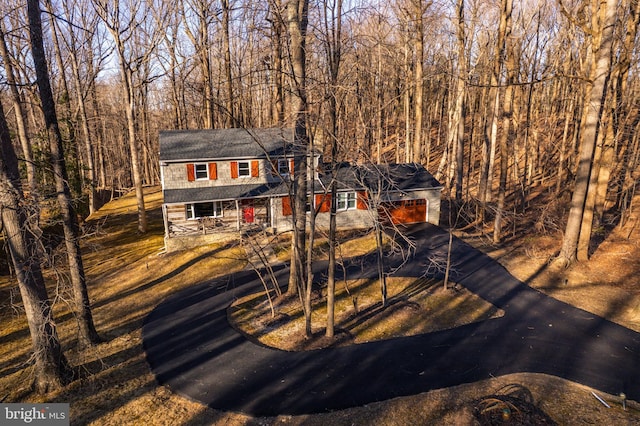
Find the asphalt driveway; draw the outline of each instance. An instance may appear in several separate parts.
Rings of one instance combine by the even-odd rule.
[[[599,317],[546,296],[515,279],[500,264],[458,239],[454,239],[452,257],[455,268],[452,279],[506,312],[503,317],[439,332],[343,347],[301,352],[286,352],[254,344],[229,325],[225,310],[236,298],[262,288],[254,272],[242,272],[195,286],[168,298],[149,314],[143,325],[143,343],[150,366],[160,384],[168,385],[173,391],[218,409],[260,416],[312,413],[341,409],[518,372],[533,372],[554,375],[613,394],[624,392],[630,400],[640,401],[640,334]],[[411,260],[395,272],[396,276],[424,276],[431,259],[446,256],[448,234],[440,228],[426,224],[412,229],[417,248]],[[364,263],[356,262],[347,270],[351,279],[375,274],[375,268],[365,266],[371,259],[364,259]],[[282,284],[287,283],[288,269],[280,265],[275,271]],[[390,268],[401,263],[400,256],[386,259]],[[326,265],[318,263],[316,272],[322,274]]]

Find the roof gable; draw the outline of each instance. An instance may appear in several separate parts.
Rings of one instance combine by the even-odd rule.
[[[171,130],[161,131],[159,136],[160,154],[160,161],[187,161],[242,158],[266,158],[272,156],[280,156],[292,152],[293,130],[280,128],[258,129],[251,129],[235,128],[233,129],[186,130]]]

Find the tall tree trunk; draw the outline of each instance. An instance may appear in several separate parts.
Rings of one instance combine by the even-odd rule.
[[[21,184],[17,158],[14,151],[3,109],[0,103],[0,213],[5,239],[9,248],[25,311],[32,342],[35,365],[35,387],[37,392],[44,393],[61,388],[72,378],[72,372],[64,356],[58,337],[55,324],[40,265],[40,259],[35,239],[36,231],[29,228]]]
[[[53,170],[58,202],[60,207],[63,220],[63,227],[74,298],[74,309],[78,320],[81,340],[88,344],[94,344],[101,341],[94,326],[88,294],[79,241],[79,228],[76,214],[72,203],[62,146],[62,139],[58,125],[54,100],[50,85],[45,52],[43,44],[40,10],[38,0],[28,0],[28,14],[32,53],[37,76],[37,84],[39,89],[48,137],[50,144],[50,160]]]
[[[209,34],[209,21],[211,18],[208,7],[209,3],[207,0],[199,0],[194,3],[195,12],[197,15],[197,28],[194,33],[189,25],[192,21],[188,16],[184,7],[187,2],[181,2],[182,8],[182,13],[185,23],[184,30],[191,42],[196,53],[202,77],[203,94],[203,127],[207,129],[213,129],[215,123],[214,100],[213,75],[211,61],[211,46]]]
[[[273,111],[272,118],[275,125],[279,126],[283,125],[285,118],[284,85],[283,54],[282,38],[284,30],[281,16],[282,8],[280,0],[276,0],[270,2],[271,12],[271,28],[273,73],[272,80],[274,95]]]
[[[290,0],[287,5],[287,23],[289,42],[291,74],[293,87],[292,94],[292,111],[294,118],[294,175],[292,185],[294,232],[292,244],[292,254],[288,293],[293,293],[298,289],[299,297],[304,298],[304,289],[307,282],[305,271],[306,223],[307,188],[307,160],[311,154],[306,122],[307,106],[306,83],[306,54],[305,50],[308,19],[308,0]],[[305,315],[310,317],[311,313],[303,302]]]
[[[612,98],[610,113],[611,121],[604,139],[600,171],[598,175],[594,210],[597,218],[601,221],[604,213],[607,194],[610,178],[619,159],[616,155],[616,143],[624,138],[624,121],[631,112],[629,97],[628,79],[632,61],[634,48],[640,22],[640,0],[629,0],[627,5],[629,10],[626,25],[626,34],[618,58],[618,65],[612,69],[611,81],[612,85]]]
[[[93,133],[95,140],[97,159],[97,171],[99,179],[97,183],[99,187],[104,189],[107,185],[107,178],[106,165],[104,153],[104,145],[105,133],[103,129],[104,121],[92,120]],[[94,78],[89,82],[88,95],[90,99],[90,104],[92,108],[93,114],[97,117],[101,116],[100,112],[101,112],[98,102],[98,96],[96,88],[96,82]],[[94,68],[94,59],[93,50],[89,49],[86,63],[87,69],[89,75],[96,75]]]
[[[411,61],[410,56],[409,47],[405,44],[404,52],[405,82],[403,97],[403,110],[405,129],[404,142],[405,152],[404,161],[408,163],[413,161],[413,145],[411,142],[411,82],[409,77],[409,73]]]
[[[507,31],[510,25],[512,9],[512,0],[502,0],[501,5],[501,9],[495,55],[493,62],[493,69],[491,73],[489,93],[488,99],[489,103],[490,118],[485,125],[485,143],[483,147],[482,165],[480,181],[480,193],[479,195],[482,206],[481,220],[484,220],[484,211],[486,204],[492,200],[493,173],[497,140],[497,131],[500,112],[500,77],[504,61],[506,37]]]
[[[452,116],[452,123],[450,127],[453,133],[450,137],[451,146],[455,146],[455,199],[460,202],[462,198],[464,154],[465,105],[467,70],[467,63],[465,43],[466,43],[464,9],[464,0],[457,0],[457,36],[458,58],[458,73],[456,82],[454,110]]]
[[[8,48],[6,43],[4,25],[0,18],[0,54],[4,62],[5,76],[10,93],[15,115],[17,132],[25,163],[27,174],[27,180],[31,197],[37,198],[37,191],[36,166],[34,161],[31,143],[28,136],[24,109],[22,105],[22,100],[18,88],[13,65],[13,61],[9,54]]]
[[[44,0],[45,5],[48,13],[52,18],[50,24],[51,37],[54,55],[59,71],[59,78],[62,92],[58,97],[61,108],[62,124],[67,143],[66,161],[72,163],[71,172],[71,179],[69,184],[70,188],[74,188],[75,194],[82,194],[83,182],[81,171],[83,167],[82,161],[82,157],[79,153],[77,142],[75,127],[72,122],[71,100],[66,71],[66,67],[59,44],[58,27],[55,17],[56,15],[50,0]],[[64,148],[64,137],[63,139],[63,150]],[[66,172],[69,173],[69,167]]]
[[[136,125],[136,110],[133,80],[134,68],[141,66],[144,61],[138,57],[134,62],[127,59],[126,54],[129,50],[121,36],[123,29],[121,28],[119,3],[113,4],[106,2],[100,2],[96,1],[97,11],[106,26],[113,39],[115,52],[118,59],[121,82],[121,93],[125,106],[125,110],[131,170],[136,197],[138,221],[138,232],[145,233],[148,228],[143,189],[143,181],[139,150],[141,143],[137,138]],[[131,30],[129,27],[124,30]],[[151,50],[152,46],[147,48]]]
[[[423,135],[422,131],[423,123],[423,104],[424,84],[423,80],[424,70],[424,17],[423,0],[417,0],[415,22],[416,27],[414,37],[414,47],[416,56],[415,81],[414,117],[414,121],[413,156],[412,161],[415,163],[421,163],[422,161]]]
[[[576,260],[582,223],[585,219],[585,204],[588,192],[596,189],[589,185],[592,165],[599,129],[600,120],[605,103],[607,85],[610,73],[611,57],[614,29],[616,21],[616,0],[600,0],[599,9],[593,13],[598,17],[599,26],[592,28],[597,39],[594,41],[594,59],[595,63],[591,74],[592,86],[591,93],[588,101],[585,105],[586,110],[584,129],[582,135],[578,167],[568,220],[558,261],[568,264]]]
[[[239,123],[234,113],[234,102],[232,72],[230,38],[230,9],[229,0],[221,0],[222,12],[222,29],[223,41],[224,61],[225,79],[227,94],[225,122],[227,126],[233,127],[237,127]]]
[[[330,209],[329,232],[329,257],[327,287],[327,316],[326,337],[334,337],[335,315],[335,278],[337,241],[336,237],[337,225],[336,219],[337,213],[337,193],[336,178],[339,166],[338,151],[338,106],[337,97],[339,72],[342,59],[342,0],[336,0],[331,8],[326,1],[324,4],[324,16],[327,47],[326,45],[330,91],[328,95],[328,109],[330,132],[331,160],[332,178],[329,188],[331,204]]]
[[[89,210],[90,214],[95,212],[97,208],[95,195],[96,191],[97,181],[94,160],[94,153],[92,141],[92,137],[90,132],[85,100],[85,92],[82,87],[82,82],[79,69],[79,64],[77,55],[75,31],[73,24],[69,21],[67,30],[70,38],[69,55],[70,60],[77,105],[80,116],[80,123],[84,140],[86,163],[85,171],[88,184]],[[63,2],[66,16],[71,16],[67,3]]]
[[[504,215],[508,175],[508,169],[510,153],[509,147],[510,143],[512,124],[514,117],[514,86],[517,81],[518,69],[513,46],[513,42],[509,40],[511,33],[511,0],[507,1],[507,23],[505,35],[507,46],[505,50],[507,58],[505,60],[506,65],[507,85],[505,89],[502,116],[502,134],[500,140],[500,169],[497,208],[494,223],[493,241],[497,244],[501,241],[502,225]]]

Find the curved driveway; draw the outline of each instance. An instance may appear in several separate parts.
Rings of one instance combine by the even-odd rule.
[[[453,280],[506,312],[503,317],[440,332],[342,347],[302,352],[287,352],[256,345],[230,326],[227,320],[226,309],[235,298],[262,288],[253,272],[241,272],[222,279],[195,286],[170,297],[150,313],[143,324],[143,342],[149,364],[159,383],[168,385],[173,391],[221,410],[235,411],[258,416],[312,413],[341,409],[518,372],[533,372],[554,375],[613,394],[624,392],[630,400],[640,401],[640,334],[599,317],[546,296],[515,279],[500,264],[458,239],[454,239],[452,258],[455,269]],[[445,257],[448,235],[443,229],[421,224],[412,231],[418,248],[411,262],[396,271],[395,276],[422,276],[428,268],[429,259]],[[349,268],[350,278],[374,274],[375,268],[364,268],[360,265]],[[286,283],[288,270],[282,265],[276,270],[280,281]],[[395,258],[387,258],[388,267],[401,260]]]

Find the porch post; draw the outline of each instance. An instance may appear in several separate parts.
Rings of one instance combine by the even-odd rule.
[[[268,209],[269,207],[269,217],[270,227],[274,230],[275,230],[275,226],[274,209],[273,197],[269,197],[268,200],[269,204]]]
[[[168,238],[169,236],[169,226],[167,213],[167,209],[166,204],[163,203],[162,208],[163,220],[165,233],[165,237]]]
[[[241,227],[241,214],[239,204],[239,202],[236,198],[235,203],[236,208],[237,226],[237,230],[240,231]]]

